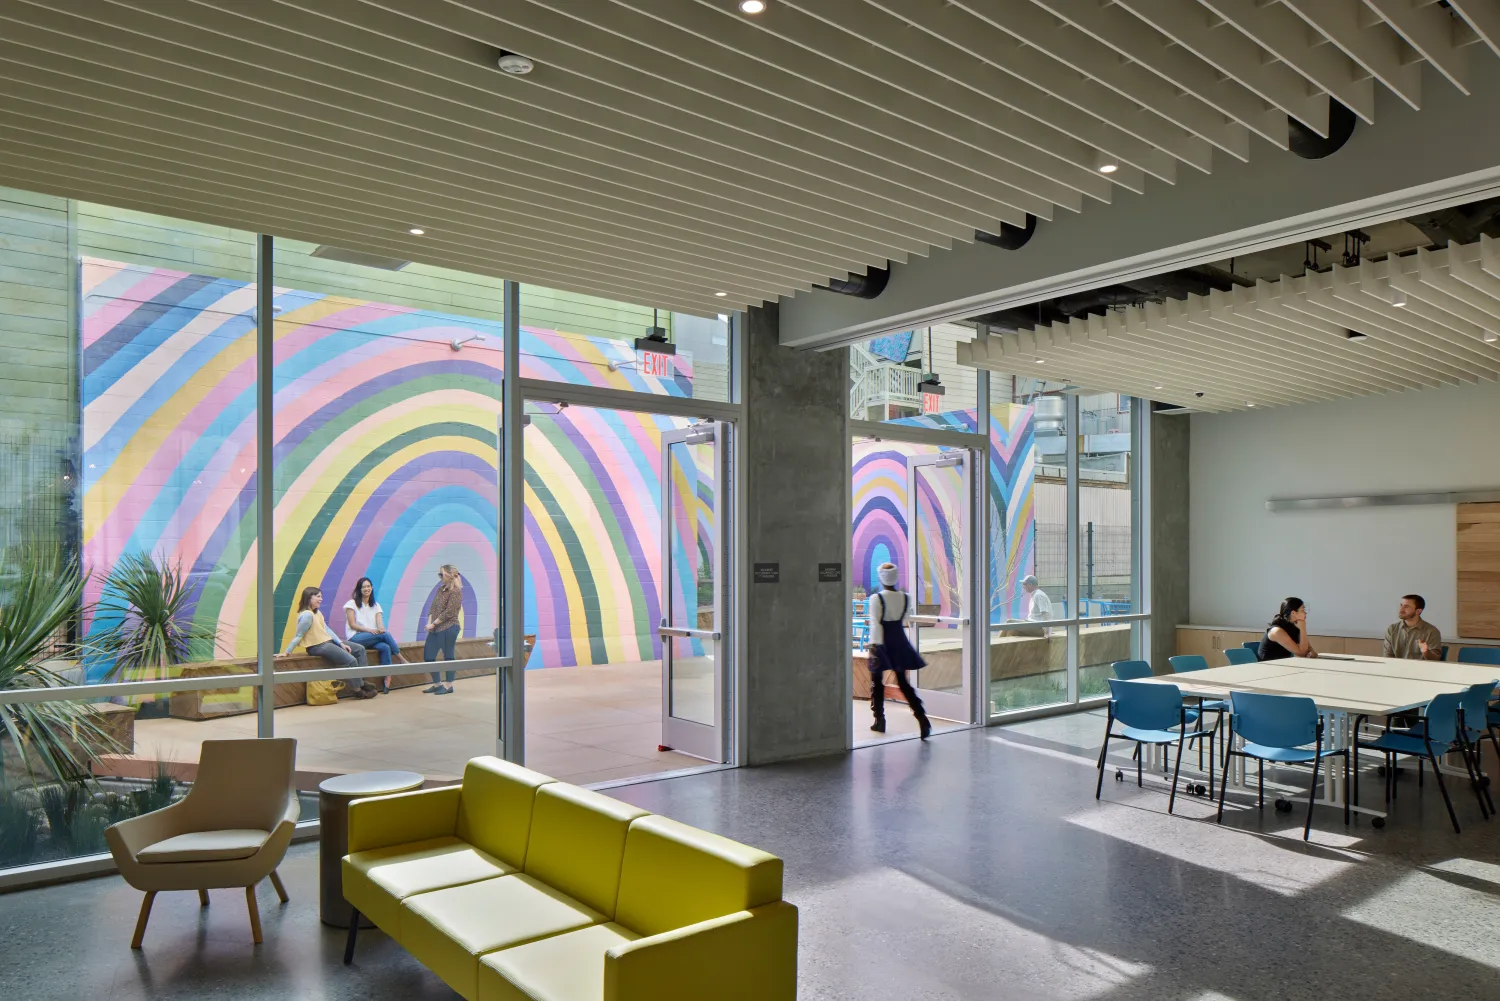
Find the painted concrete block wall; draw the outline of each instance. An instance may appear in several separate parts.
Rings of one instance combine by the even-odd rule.
[[[847,351],[798,352],[777,344],[777,309],[750,309],[745,327],[747,461],[744,517],[748,539],[746,561],[780,564],[780,583],[748,583],[745,710],[749,765],[842,750],[848,740],[848,609],[845,584],[817,582],[819,562],[843,562],[847,545],[851,484],[846,457]]]
[[[1270,514],[1264,507],[1266,498],[1500,487],[1500,385],[1480,384],[1266,411],[1191,417],[1191,617],[1196,624],[1257,627],[1267,621],[1282,598],[1296,594],[1308,602],[1315,632],[1378,635],[1392,621],[1400,594],[1418,591],[1428,600],[1428,616],[1448,637],[1456,634],[1455,508],[1439,505]]]

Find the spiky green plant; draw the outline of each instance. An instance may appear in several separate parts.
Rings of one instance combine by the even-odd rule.
[[[0,571],[7,583],[0,597],[0,693],[60,687],[67,682],[43,664],[46,659],[73,652],[58,640],[70,620],[83,609],[83,594],[87,575],[72,557],[52,545],[27,544],[0,553]],[[87,702],[21,702],[0,705],[0,761],[9,747],[17,753],[34,783],[44,776],[60,781],[89,775],[88,761],[101,754],[119,752],[118,740],[100,725],[98,712]]]
[[[217,638],[216,630],[192,619],[192,597],[180,563],[140,552],[123,555],[106,577],[98,607],[99,615],[113,619],[112,624],[92,640],[97,650],[112,661],[107,677],[125,680],[158,680],[170,665],[212,657]]]

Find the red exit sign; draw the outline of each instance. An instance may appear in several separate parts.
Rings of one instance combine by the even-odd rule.
[[[651,351],[640,351],[640,370],[643,375],[660,378],[673,378],[675,370],[672,355]]]
[[[942,412],[942,408],[943,396],[930,393],[922,393],[922,413],[927,414],[933,414]]]

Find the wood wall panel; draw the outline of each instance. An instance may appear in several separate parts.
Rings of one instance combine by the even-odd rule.
[[[1457,505],[1457,582],[1459,634],[1463,636],[1500,639],[1500,503],[1469,503]]]

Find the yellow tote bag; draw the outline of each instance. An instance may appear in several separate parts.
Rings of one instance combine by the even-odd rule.
[[[341,680],[334,680],[330,681],[311,681],[306,683],[306,704],[314,706],[330,705],[336,703],[338,697],[337,693],[345,687],[345,682]]]

